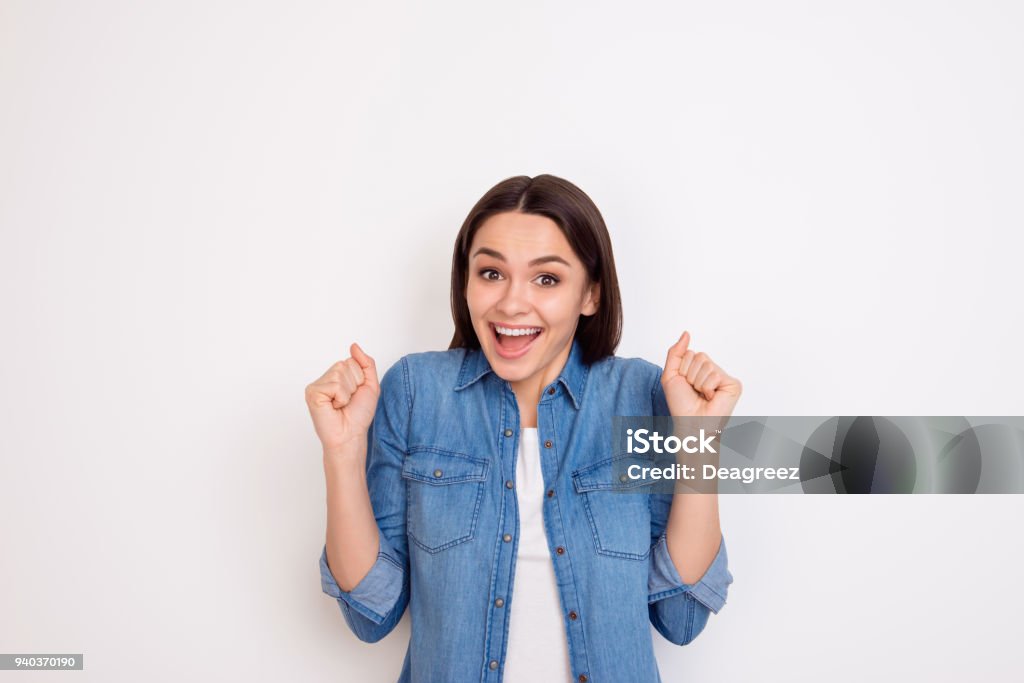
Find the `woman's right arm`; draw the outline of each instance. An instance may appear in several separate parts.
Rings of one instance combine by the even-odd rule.
[[[351,443],[332,451],[325,449],[323,454],[327,496],[327,521],[326,554],[331,571],[341,591],[349,592],[365,577],[375,562],[379,551],[378,527],[373,513],[367,484],[365,463],[367,451],[367,440],[365,434]]]
[[[322,443],[327,496],[327,555],[332,573],[342,591],[350,591],[368,573],[378,554],[378,530],[370,501],[365,472],[367,449],[367,434],[376,410],[380,389],[374,361],[354,342],[350,349],[352,356],[331,366],[321,377],[306,387],[306,400],[316,432]]]
[[[346,620],[359,639],[369,642],[377,641],[393,629],[408,603],[408,560],[405,530],[405,490],[401,477],[411,404],[404,362],[395,365],[378,383],[375,362],[356,344],[351,345],[352,356],[331,366],[325,374],[306,388],[306,401],[323,448],[323,461],[327,491],[327,537],[320,564],[323,591],[337,599]]]

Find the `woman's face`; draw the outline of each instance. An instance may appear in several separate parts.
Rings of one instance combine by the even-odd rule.
[[[547,217],[515,212],[505,212],[489,217],[476,232],[469,250],[467,300],[472,323],[485,355],[496,374],[514,384],[529,380],[528,385],[541,388],[555,379],[565,363],[580,315],[593,315],[597,309],[599,287],[589,282],[585,269],[556,223]]]

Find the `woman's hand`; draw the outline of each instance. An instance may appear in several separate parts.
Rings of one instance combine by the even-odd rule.
[[[685,330],[679,340],[669,349],[661,381],[671,415],[689,417],[719,416],[724,417],[730,416],[740,396],[742,388],[740,381],[726,373],[703,352],[695,353],[687,348],[690,340],[689,332]]]
[[[305,388],[305,398],[318,436],[322,442],[325,454],[343,450],[346,446],[366,437],[375,413],[380,389],[374,360],[354,342],[349,348],[352,356],[334,364],[318,379]]]

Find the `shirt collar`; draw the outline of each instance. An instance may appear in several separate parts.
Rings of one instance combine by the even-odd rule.
[[[565,365],[556,380],[564,385],[576,409],[580,408],[589,368],[582,360],[582,348],[575,336],[571,345],[570,353]],[[454,390],[459,391],[475,383],[489,373],[494,373],[482,349],[468,349],[465,354]]]

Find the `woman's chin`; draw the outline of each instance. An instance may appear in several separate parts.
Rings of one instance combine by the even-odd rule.
[[[484,346],[483,351],[494,373],[501,378],[510,382],[515,382],[530,376],[529,366],[533,366],[530,362],[530,350],[522,356],[512,359],[506,358],[494,348]]]

